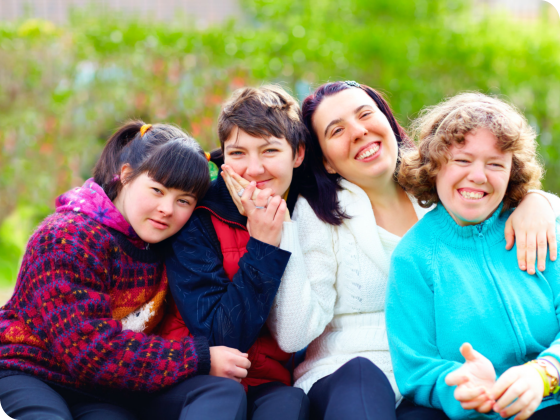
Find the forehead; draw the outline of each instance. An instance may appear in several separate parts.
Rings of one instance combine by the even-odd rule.
[[[224,149],[233,148],[242,148],[246,149],[259,148],[269,146],[290,146],[285,138],[279,138],[271,136],[265,139],[266,138],[251,135],[241,129],[235,128],[224,143]]]
[[[472,131],[466,134],[464,143],[460,145],[456,144],[453,144],[450,149],[451,152],[461,153],[466,153],[477,156],[486,156],[505,157],[512,154],[509,152],[504,152],[498,148],[498,139],[491,131],[485,128],[481,128],[474,131]]]
[[[378,108],[373,100],[364,90],[356,88],[350,88],[324,98],[317,108],[313,116],[313,124],[318,131],[322,129],[333,120],[338,119],[344,119],[354,114],[355,110],[360,106],[367,105]]]

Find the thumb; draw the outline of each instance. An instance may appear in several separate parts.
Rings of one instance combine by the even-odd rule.
[[[513,246],[515,241],[515,234],[513,228],[513,224],[510,217],[506,222],[505,228],[504,232],[506,241],[506,250],[510,250]]]
[[[469,343],[465,343],[461,346],[460,351],[461,353],[465,359],[466,362],[473,362],[477,360],[481,355],[477,351],[473,349],[472,345]]]

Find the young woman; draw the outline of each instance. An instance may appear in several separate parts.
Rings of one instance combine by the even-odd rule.
[[[245,397],[242,387],[230,378],[244,374],[250,363],[240,351],[224,347],[210,347],[204,336],[170,341],[148,334],[162,316],[162,306],[168,285],[162,258],[158,253],[156,244],[179,231],[192,214],[198,199],[205,195],[209,182],[207,160],[199,145],[184,133],[173,126],[132,121],[120,128],[108,141],[94,169],[94,178],[58,198],[56,212],[45,220],[30,238],[12,298],[0,311],[0,399],[5,413],[19,420],[43,418],[58,419],[122,419],[145,418],[195,419],[204,418],[243,419],[245,415]]]
[[[281,283],[269,319],[269,326],[283,351],[292,352],[307,348],[305,360],[295,371],[295,385],[307,391],[311,405],[311,417],[319,419],[361,418],[398,419],[445,418],[442,412],[424,407],[416,407],[409,403],[402,403],[395,414],[395,403],[401,400],[394,378],[385,326],[385,293],[391,253],[402,237],[427,211],[409,197],[395,179],[400,154],[403,149],[413,147],[382,97],[372,89],[354,82],[336,82],[320,86],[302,105],[303,120],[310,132],[310,139],[306,146],[306,176],[302,177],[301,193],[294,210],[291,223],[284,223],[281,246],[292,253]],[[546,199],[538,194],[529,194],[512,215],[518,246],[527,238],[528,247],[535,247],[539,236],[539,265],[544,263],[546,240],[542,250],[540,236],[550,234],[551,254],[557,254],[553,237],[554,215]],[[523,224],[531,220],[543,222],[535,226]],[[534,270],[529,256],[528,271]],[[526,264],[524,255],[520,262],[524,269]]]
[[[265,323],[291,253],[278,249],[287,206],[284,198],[290,186],[294,170],[303,161],[306,130],[302,123],[298,104],[287,92],[276,86],[239,89],[225,105],[220,116],[218,130],[222,150],[214,156],[223,155],[224,167],[251,183],[240,194],[235,190],[232,199],[229,177],[218,177],[184,229],[173,239],[171,252],[166,264],[170,280],[170,289],[177,306],[163,323],[161,334],[165,337],[176,338],[186,336],[190,333],[207,337],[211,344],[234,347],[248,353],[252,368],[236,376],[247,390],[248,406],[248,417],[254,419],[306,419],[308,414],[308,399],[300,389],[291,387],[291,375],[287,368],[290,355],[281,350],[266,328]],[[257,187],[263,190],[251,200],[252,194]]]
[[[410,230],[393,253],[387,298],[387,328],[397,382],[402,393],[417,404],[442,410],[451,419],[482,419],[513,418],[519,420],[560,418],[559,374],[560,362],[560,265],[548,262],[536,279],[517,269],[515,251],[507,250],[503,233],[507,219],[529,188],[538,188],[543,171],[536,157],[536,135],[527,122],[513,107],[495,98],[480,94],[466,93],[452,98],[426,111],[418,121],[419,151],[403,159],[398,179],[423,207],[438,206]]]

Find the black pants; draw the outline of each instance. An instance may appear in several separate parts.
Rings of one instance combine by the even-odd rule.
[[[272,382],[253,387],[249,387],[247,398],[248,420],[307,420],[309,413],[309,400],[306,394],[300,389],[285,385],[279,382]]]
[[[194,377],[167,389],[154,393],[123,393],[116,390],[113,395],[114,401],[110,401],[46,383],[35,377],[19,375],[0,378],[0,399],[3,410],[11,417],[18,420],[98,420],[127,420],[152,419],[188,420],[203,419],[244,420],[246,416],[246,397],[243,387],[233,380],[204,375]]]
[[[405,400],[395,411],[395,395],[387,378],[381,370],[370,361],[364,358],[358,357],[348,362],[331,375],[323,378],[314,384],[308,394],[311,409],[310,418],[314,420],[337,420],[341,419],[370,420],[449,420],[447,416],[441,411],[429,408],[417,406]]]

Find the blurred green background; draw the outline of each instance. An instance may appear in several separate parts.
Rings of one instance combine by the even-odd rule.
[[[106,139],[119,124],[133,116],[149,122],[172,122],[186,129],[209,150],[217,146],[216,123],[221,104],[237,87],[273,82],[280,83],[301,99],[323,81],[356,80],[384,91],[404,127],[420,109],[461,91],[473,90],[502,95],[520,108],[539,133],[540,152],[547,169],[544,189],[560,193],[560,19],[554,8],[544,1],[538,14],[527,17],[505,11],[486,10],[465,0],[240,0],[241,16],[200,30],[193,20],[158,21],[114,12],[104,14],[91,9],[75,10],[63,25],[36,19],[0,21],[0,287],[13,284],[28,236],[40,220],[53,210],[55,196],[87,179]]]

